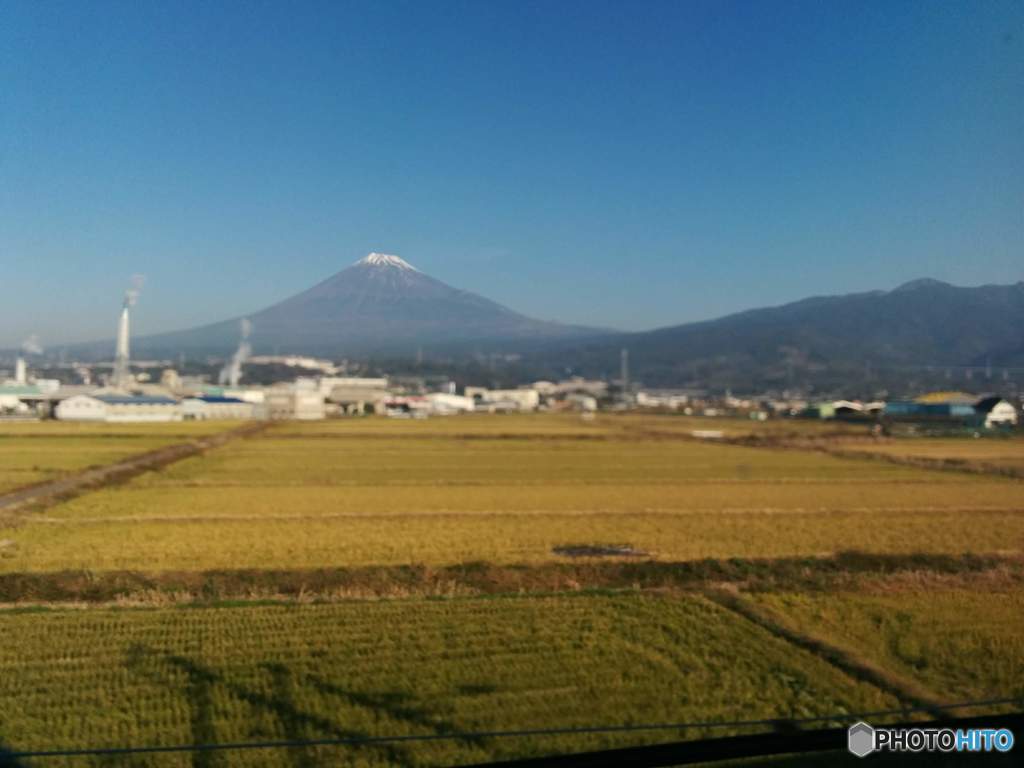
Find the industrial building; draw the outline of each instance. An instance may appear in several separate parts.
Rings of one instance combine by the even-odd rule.
[[[997,395],[981,396],[958,392],[940,392],[924,395],[911,401],[897,401],[885,403],[884,415],[888,420],[959,424],[966,426],[991,428],[1016,426],[1018,419],[1017,409],[1007,400]]]
[[[37,385],[9,383],[0,386],[0,415],[9,416],[19,416],[23,417],[37,414],[40,410],[39,406],[46,399],[44,394]]]
[[[182,407],[176,400],[167,397],[112,394],[93,394],[91,395],[77,395],[60,401],[55,410],[55,415],[58,419],[72,421],[129,422],[165,422],[180,421],[182,417]]]
[[[536,410],[540,403],[540,393],[534,388],[520,389],[493,390],[481,387],[465,387],[465,396],[475,401],[475,410],[487,412],[518,411],[527,411]]]
[[[245,420],[255,418],[257,414],[257,406],[253,403],[238,398],[213,395],[202,395],[183,399],[181,403],[182,416],[183,420]]]
[[[369,413],[383,413],[386,401],[392,396],[388,390],[359,387],[338,386],[333,388],[327,396],[326,401],[336,407],[338,413],[346,415],[361,415]]]
[[[426,395],[426,400],[430,405],[430,412],[440,415],[447,415],[459,413],[471,412],[475,411],[476,403],[473,398],[454,394],[444,393],[432,393]]]
[[[293,387],[280,387],[267,390],[265,400],[263,413],[265,418],[276,420],[317,420],[326,418],[325,402],[318,390]]]

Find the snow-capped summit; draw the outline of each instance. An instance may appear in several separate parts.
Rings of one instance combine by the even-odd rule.
[[[395,255],[372,252],[362,259],[355,263],[358,265],[387,266],[395,267],[404,270],[419,271],[410,264],[399,256]]]

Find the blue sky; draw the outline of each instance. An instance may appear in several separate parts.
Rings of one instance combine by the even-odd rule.
[[[250,312],[309,286],[373,250],[397,253],[433,276],[543,318],[637,329],[684,322],[816,294],[887,288],[924,274],[964,285],[1024,280],[1024,2],[492,2],[18,2],[0,1],[0,346],[36,332],[47,345],[111,335],[121,293],[135,272],[148,277],[136,314],[139,331],[169,330]]]

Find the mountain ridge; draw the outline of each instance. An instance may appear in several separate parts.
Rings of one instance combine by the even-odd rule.
[[[930,278],[917,278],[889,290],[813,296],[772,307],[754,308],[711,319],[635,332],[619,332],[532,319],[485,297],[452,287],[422,272],[397,255],[373,253],[309,288],[247,316],[255,328],[250,341],[256,353],[274,352],[368,359],[413,359],[422,351],[435,358],[468,359],[478,354],[516,354],[522,375],[540,378],[566,374],[613,376],[618,372],[620,349],[628,348],[634,378],[650,385],[731,387],[741,390],[782,388],[798,384],[842,388],[860,381],[878,381],[881,368],[904,371],[893,380],[913,378],[915,368],[943,366],[1024,366],[1024,283],[961,287]],[[183,353],[225,355],[239,344],[239,317],[194,328],[132,339],[135,356],[166,357]],[[70,346],[69,350],[109,359],[112,341]]]
[[[535,343],[539,339],[576,338],[609,333],[607,330],[534,319],[475,293],[455,288],[424,273],[399,256],[374,252],[305,290],[246,316],[253,325],[252,344],[257,353],[277,350],[332,355],[387,354],[413,354],[421,347],[452,349],[479,344]],[[140,354],[161,351],[225,350],[233,347],[238,341],[237,327],[242,316],[190,329],[150,335],[134,340],[134,347]]]
[[[589,341],[572,350],[558,344],[534,360],[540,366],[569,365],[585,376],[616,370],[619,350],[628,347],[635,376],[650,384],[676,385],[683,384],[766,389],[807,382],[836,387],[844,382],[877,379],[880,368],[904,370],[892,380],[913,378],[917,367],[1024,366],[1024,281],[1006,285],[960,287],[923,277],[889,290],[811,297],[781,305],[752,309],[713,319],[618,335],[615,339]]]

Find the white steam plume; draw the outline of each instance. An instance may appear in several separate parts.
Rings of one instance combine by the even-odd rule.
[[[21,349],[25,354],[36,355],[41,355],[44,350],[39,341],[37,334],[32,334],[22,342]]]
[[[251,354],[251,347],[248,338],[252,330],[252,323],[247,317],[240,321],[240,329],[241,337],[239,345],[233,356],[225,365],[219,373],[218,382],[222,385],[226,384],[232,387],[238,386],[241,376],[243,364]]]
[[[141,274],[133,274],[130,280],[130,287],[126,290],[124,298],[125,306],[132,307],[136,304],[139,295],[145,282],[145,276]]]

